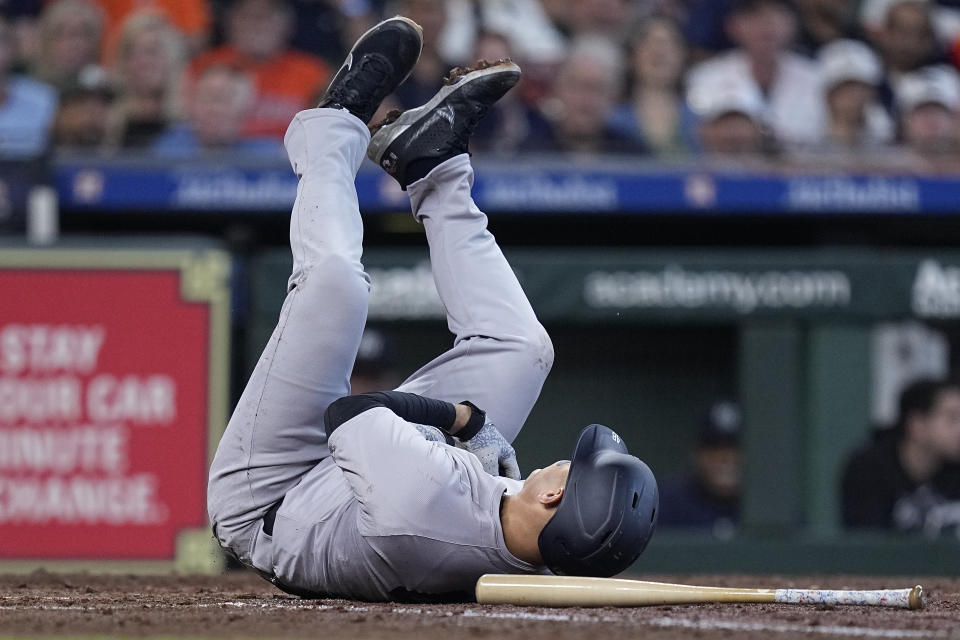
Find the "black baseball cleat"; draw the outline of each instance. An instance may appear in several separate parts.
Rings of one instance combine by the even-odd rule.
[[[422,29],[417,23],[405,17],[397,16],[382,22],[368,30],[356,42],[320,100],[318,107],[344,108],[365,123],[369,123],[383,99],[394,91],[409,75],[419,58],[422,47]]]
[[[439,92],[424,105],[404,112],[392,111],[383,122],[371,128],[374,132],[366,155],[394,177],[405,191],[409,184],[424,177],[436,166],[448,159],[468,151],[468,141],[477,124],[491,106],[519,81],[521,68],[507,58],[492,64],[482,60],[473,68],[458,67],[451,71]]]

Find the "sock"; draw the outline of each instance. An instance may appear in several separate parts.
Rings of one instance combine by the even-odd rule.
[[[417,159],[413,161],[407,166],[406,175],[406,184],[402,185],[404,191],[410,183],[411,184],[425,177],[436,167],[440,164],[460,154],[460,152],[456,152],[436,157],[426,157]]]

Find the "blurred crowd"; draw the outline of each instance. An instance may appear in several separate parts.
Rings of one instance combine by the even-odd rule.
[[[424,26],[424,55],[410,78],[382,109],[417,107],[437,89],[447,69],[480,59],[512,58],[524,68],[524,80],[488,116],[474,142],[478,153],[634,154],[666,160],[705,155],[791,162],[820,162],[951,167],[960,145],[960,0],[397,0],[0,0],[0,152],[6,155],[70,148],[99,153],[132,150],[164,157],[183,157],[211,151],[268,155],[282,153],[282,137],[291,115],[314,104],[355,38],[386,15],[404,14]]]

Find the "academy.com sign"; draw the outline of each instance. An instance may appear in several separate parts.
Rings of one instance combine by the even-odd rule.
[[[599,309],[680,309],[684,310],[707,309],[730,309],[742,315],[765,310],[841,309],[850,305],[853,290],[848,275],[839,270],[775,270],[753,271],[715,270],[691,270],[678,265],[671,265],[659,270],[593,271],[584,279],[584,300],[589,306]]]

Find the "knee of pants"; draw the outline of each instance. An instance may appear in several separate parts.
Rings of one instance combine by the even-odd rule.
[[[211,523],[217,525],[222,541],[228,542],[223,536],[234,530],[241,529],[261,519],[267,510],[273,503],[259,504],[255,500],[249,477],[249,470],[244,467],[244,461],[233,458],[232,451],[223,452],[219,449],[208,477],[206,501],[208,517]],[[261,499],[261,503],[267,502]]]
[[[228,486],[223,479],[212,475],[209,479],[207,491],[207,511],[209,520],[212,525],[218,526],[222,534],[230,524],[224,524],[236,519],[239,515],[230,508],[230,503],[235,501],[233,487]]]
[[[545,374],[549,372],[552,367],[554,360],[554,350],[551,338],[545,328],[539,322],[535,322],[525,329],[522,342],[523,347],[539,368],[543,370]]]
[[[247,562],[250,544],[255,531],[261,519],[252,514],[240,515],[241,508],[236,504],[231,507],[231,497],[216,489],[211,482],[208,492],[208,517],[215,536],[219,544],[233,552],[241,562]]]
[[[301,288],[306,287],[323,292],[324,300],[337,303],[341,308],[361,307],[366,314],[366,306],[368,301],[370,285],[368,277],[359,261],[346,253],[330,252],[301,265],[299,273],[292,284]]]

